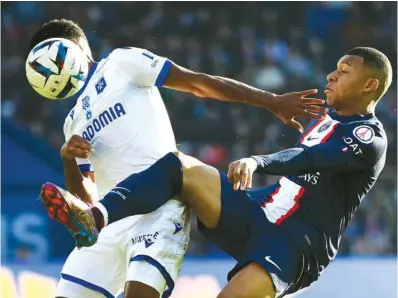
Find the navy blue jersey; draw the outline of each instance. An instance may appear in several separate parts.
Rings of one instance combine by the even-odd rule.
[[[318,275],[336,256],[342,235],[361,201],[374,185],[385,164],[387,143],[386,137],[382,124],[373,114],[368,115],[340,116],[331,111],[324,120],[312,121],[307,129],[301,136],[295,147],[273,154],[262,156],[252,156],[259,164],[257,172],[272,175],[281,175],[278,184],[252,193],[254,197],[265,196],[261,206],[269,221],[288,231],[303,246],[306,241],[310,251],[310,257],[316,259]]]

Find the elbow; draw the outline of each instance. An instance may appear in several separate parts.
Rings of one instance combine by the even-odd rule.
[[[208,75],[203,73],[196,73],[194,74],[195,78],[190,82],[192,82],[191,87],[191,93],[198,97],[202,98],[206,98],[210,97],[210,95],[207,91],[210,82],[212,78]]]
[[[207,98],[209,97],[206,91],[203,90],[195,87],[193,87],[191,93],[196,96],[202,98]]]

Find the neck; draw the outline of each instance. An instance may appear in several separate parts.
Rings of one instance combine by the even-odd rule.
[[[336,108],[336,113],[341,116],[361,115],[374,114],[376,105],[376,102],[372,100],[371,102],[367,101],[366,105],[362,105],[364,104],[362,103],[366,101],[359,101],[357,106],[347,107],[343,109],[337,110]]]

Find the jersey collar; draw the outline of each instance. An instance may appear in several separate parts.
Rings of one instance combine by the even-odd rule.
[[[371,119],[376,117],[375,116],[374,113],[371,113],[363,115],[358,114],[347,116],[343,116],[339,115],[334,111],[336,110],[332,110],[329,114],[331,117],[332,118],[338,121],[343,123],[347,122],[362,121]]]

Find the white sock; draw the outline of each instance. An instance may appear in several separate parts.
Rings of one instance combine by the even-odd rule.
[[[94,203],[93,201],[93,205],[99,209],[102,214],[104,218],[104,227],[107,226],[108,222],[108,213],[106,209],[99,201],[95,201]]]

